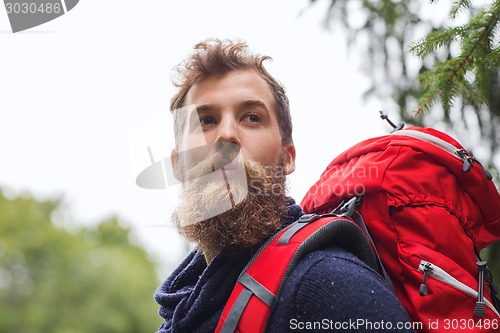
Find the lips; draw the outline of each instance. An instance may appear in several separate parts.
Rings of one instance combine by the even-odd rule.
[[[4,0],[5,6],[12,30],[14,33],[28,29],[48,22],[67,13],[77,5],[80,0]]]
[[[223,175],[225,178],[229,178],[242,177],[246,175],[244,169],[240,168],[228,167],[230,168],[224,167],[220,169],[222,171]]]
[[[233,160],[215,160],[217,161],[213,161],[212,170],[213,171],[215,171],[219,169],[223,169],[225,171],[230,171],[231,169],[235,169],[235,167],[236,166],[232,165]]]

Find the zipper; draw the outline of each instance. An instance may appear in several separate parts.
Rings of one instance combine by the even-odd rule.
[[[419,291],[421,296],[426,296],[428,292],[426,281],[429,276],[444,283],[476,299],[480,296],[478,292],[472,288],[463,283],[458,280],[441,268],[425,260],[421,260],[419,265],[418,270],[424,273],[422,284],[420,286]],[[485,298],[483,298],[484,305],[488,306],[500,319],[500,315],[490,301]]]
[[[432,144],[440,148],[449,153],[449,154],[463,162],[463,168],[462,168],[464,172],[469,172],[472,168],[475,162],[483,171],[485,176],[488,180],[492,180],[493,178],[490,172],[471,154],[467,150],[462,148],[458,148],[451,144],[437,137],[430,134],[414,130],[402,130],[391,133],[391,135],[397,135],[413,137]]]

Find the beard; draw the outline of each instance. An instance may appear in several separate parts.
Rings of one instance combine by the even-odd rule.
[[[231,163],[220,169],[214,170],[214,158],[200,162],[186,172],[180,195],[180,204],[175,210],[172,217],[179,231],[188,241],[196,244],[203,252],[207,260],[220,253],[231,255],[236,255],[261,243],[281,228],[284,218],[287,214],[286,192],[286,174],[284,166],[284,159],[280,157],[280,164],[275,167],[264,167],[259,163],[246,159],[240,154]]]

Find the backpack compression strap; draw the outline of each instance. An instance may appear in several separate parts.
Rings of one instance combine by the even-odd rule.
[[[293,224],[275,234],[269,241],[260,248],[241,274],[225,306],[221,317],[216,328],[216,332],[225,333],[232,333],[263,332],[275,303],[284,280],[289,275],[293,268],[306,254],[326,245],[333,245],[346,249],[358,257],[375,270],[378,270],[378,263],[375,254],[362,230],[353,221],[346,217],[329,214],[325,215],[306,214]]]

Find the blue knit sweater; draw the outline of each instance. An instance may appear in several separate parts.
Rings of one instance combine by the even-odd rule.
[[[274,333],[302,331],[311,332],[328,332],[332,331],[353,332],[414,332],[397,328],[397,324],[409,322],[407,314],[384,280],[375,272],[356,257],[342,249],[333,247],[311,252],[300,261],[286,280],[277,305],[270,317],[266,331]],[[207,267],[203,253],[196,251],[192,252],[156,291],[155,298],[160,305],[159,314],[165,319],[157,333],[205,333],[214,331],[226,302],[242,270],[257,250],[253,249],[237,257],[222,255],[216,256]],[[291,202],[287,224],[296,219],[302,214],[300,207]]]

